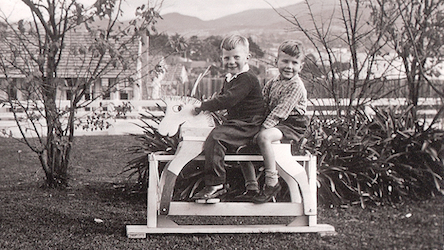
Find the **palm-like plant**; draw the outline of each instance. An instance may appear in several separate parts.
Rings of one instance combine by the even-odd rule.
[[[409,110],[374,108],[375,116],[370,118],[363,112],[356,111],[351,116],[343,116],[321,121],[316,120],[312,123],[310,137],[308,145],[309,150],[318,156],[318,166],[319,198],[322,203],[339,205],[345,203],[352,204],[357,203],[364,207],[366,202],[372,202],[376,204],[398,202],[406,198],[415,199],[425,199],[438,194],[444,194],[443,184],[444,172],[443,163],[438,156],[438,152],[442,151],[444,147],[444,132],[430,127],[426,129],[418,125],[416,131],[409,129],[407,125],[411,120]]]
[[[148,154],[156,152],[162,152],[165,154],[174,154],[177,148],[179,141],[178,135],[171,137],[163,136],[158,132],[157,127],[164,115],[158,115],[148,112],[148,114],[141,114],[141,120],[144,125],[136,125],[143,129],[143,134],[139,135],[133,134],[134,138],[140,143],[129,148],[128,152],[136,157],[129,161],[122,173],[128,173],[129,177],[137,176],[137,181],[138,185],[141,190],[146,190],[149,172],[148,161]],[[159,163],[159,171],[162,171],[165,166],[165,163]],[[158,105],[158,110],[164,111],[164,109]]]

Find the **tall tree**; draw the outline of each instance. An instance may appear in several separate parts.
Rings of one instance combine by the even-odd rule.
[[[444,97],[444,88],[430,80],[430,76],[433,71],[434,66],[444,61],[444,1],[440,0],[376,0],[371,2],[373,21],[374,26],[384,39],[384,41],[402,59],[404,72],[406,76],[408,91],[407,98],[413,108],[411,110],[413,121],[416,121],[416,109],[420,95],[421,88],[428,86],[440,96]]]
[[[138,19],[125,26],[118,21],[121,11],[122,0],[97,0],[92,6],[86,7],[75,0],[22,0],[32,14],[31,21],[21,20],[14,24],[3,18],[6,29],[0,36],[0,72],[3,79],[2,88],[6,94],[2,101],[9,104],[16,120],[17,125],[22,135],[21,141],[37,154],[46,177],[46,182],[49,187],[65,187],[68,183],[68,169],[76,124],[76,110],[88,106],[97,96],[91,96],[90,87],[106,74],[114,74],[117,79],[131,82],[129,71],[135,68],[138,54],[133,52],[137,48],[140,35],[151,32],[159,15],[157,9],[145,5],[137,8]],[[61,87],[67,89],[69,105],[61,108],[58,103]],[[17,100],[16,92],[18,88],[26,101]],[[68,71],[74,72],[77,76],[66,81]],[[112,89],[119,81],[108,84],[108,90]],[[29,130],[36,139],[32,140],[28,135]],[[83,42],[73,42],[79,39]],[[24,124],[21,119],[28,121]]]
[[[381,36],[376,36],[373,27],[368,24],[368,9],[364,1],[354,0],[343,0],[324,2],[305,0],[307,11],[302,11],[296,15],[292,13],[280,13],[282,17],[294,25],[297,31],[302,32],[301,40],[304,40],[308,48],[314,48],[313,56],[307,58],[315,61],[306,63],[312,72],[303,71],[309,89],[313,91],[320,91],[317,95],[334,99],[337,105],[345,105],[340,101],[344,98],[349,99],[347,112],[359,106],[370,99],[375,99],[383,96],[386,92],[381,92],[383,83],[382,77],[373,71],[376,62],[382,53],[383,43],[381,43]],[[301,15],[309,15],[303,19]],[[319,68],[314,69],[315,65]]]

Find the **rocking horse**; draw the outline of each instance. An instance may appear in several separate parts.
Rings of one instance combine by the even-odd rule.
[[[131,238],[145,238],[146,234],[163,233],[262,233],[285,232],[289,233],[304,232],[333,233],[335,228],[330,225],[317,224],[316,197],[316,157],[309,154],[301,156],[292,156],[291,151],[291,145],[278,143],[273,145],[279,174],[286,182],[290,193],[290,202],[282,202],[258,204],[250,202],[221,202],[213,204],[201,204],[193,202],[171,201],[177,177],[186,164],[193,160],[203,160],[203,145],[207,136],[216,125],[210,112],[202,112],[197,115],[193,114],[195,104],[201,101],[191,97],[172,96],[162,99],[166,104],[165,116],[160,123],[158,129],[161,135],[172,136],[179,132],[182,140],[178,146],[175,155],[162,155],[155,153],[149,154],[149,179],[147,205],[147,225],[127,225],[127,236]],[[292,222],[285,224],[247,225],[178,225],[167,216],[172,215],[185,216],[290,216],[295,218]],[[262,155],[247,155],[227,154],[224,161],[263,161]],[[158,165],[160,161],[168,162],[159,178]]]

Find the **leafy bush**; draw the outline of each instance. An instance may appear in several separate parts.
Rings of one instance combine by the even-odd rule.
[[[318,175],[319,199],[321,203],[336,205],[347,203],[365,206],[365,202],[371,202],[375,204],[399,202],[406,198],[413,199],[426,199],[438,194],[444,194],[443,184],[444,170],[442,161],[437,154],[444,149],[444,132],[440,130],[429,128],[425,130],[423,126],[416,126],[416,130],[409,129],[406,125],[411,120],[410,113],[406,110],[374,108],[375,114],[372,119],[363,112],[357,111],[350,115],[321,120],[316,119],[312,122],[309,141],[307,146],[310,151],[318,156]]]
[[[146,190],[148,185],[147,184],[149,172],[148,161],[148,154],[156,152],[167,154],[174,154],[177,148],[179,140],[178,135],[172,137],[162,136],[157,130],[157,126],[165,115],[156,115],[152,113],[148,113],[148,115],[142,114],[141,120],[145,125],[138,125],[143,129],[144,133],[141,135],[133,135],[138,142],[141,142],[137,145],[135,145],[128,149],[129,153],[136,156],[128,162],[123,172],[129,173],[129,178],[137,175],[137,182],[140,190]],[[163,162],[159,164],[159,171],[162,171],[166,164]],[[162,110],[161,106],[157,107]]]

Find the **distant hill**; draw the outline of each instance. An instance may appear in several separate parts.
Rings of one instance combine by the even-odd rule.
[[[290,22],[284,19],[281,15],[285,16],[293,20],[293,15],[297,16],[299,21],[305,25],[310,25],[310,17],[307,15],[308,11],[306,4],[303,2],[300,3],[277,9],[259,9],[249,10],[208,21],[204,21],[198,18],[182,15],[178,13],[171,13],[163,15],[163,20],[160,20],[156,26],[159,31],[171,34],[177,33],[186,36],[199,35],[197,36],[219,35],[223,35],[230,32],[237,31],[242,31],[248,33],[271,33],[287,32],[294,27]],[[339,15],[338,0],[324,0],[320,3],[314,4],[311,8],[315,16],[322,16],[326,21],[330,21],[334,8],[338,8],[333,18],[333,24],[337,23]]]
[[[170,13],[162,16],[163,20],[158,20],[156,27],[159,32],[174,33],[182,33],[183,31],[188,32],[188,31],[206,29],[208,28],[208,24],[204,21],[198,18],[184,15],[177,13]]]
[[[267,54],[274,54],[273,50],[283,41],[289,39],[296,39],[301,40],[306,44],[307,48],[314,49],[312,44],[306,36],[296,29],[295,17],[302,26],[309,29],[313,28],[312,18],[316,19],[316,24],[326,32],[327,27],[329,27],[330,37],[339,36],[344,36],[345,32],[339,0],[326,0],[318,1],[312,0],[313,4],[308,7],[304,1],[296,4],[276,9],[257,9],[249,10],[208,21],[204,21],[198,18],[183,15],[176,13],[172,13],[163,15],[163,20],[159,20],[156,26],[158,31],[172,35],[177,33],[187,38],[195,35],[199,37],[207,37],[213,35],[224,36],[231,33],[239,33],[247,37],[251,37]],[[364,24],[370,17],[371,10],[361,5],[360,7],[362,12],[360,24]],[[330,46],[341,46],[342,39],[332,39]],[[359,26],[359,32],[364,33],[367,28]]]

